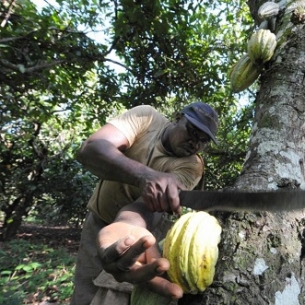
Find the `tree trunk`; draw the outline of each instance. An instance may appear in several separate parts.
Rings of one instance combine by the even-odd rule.
[[[27,216],[29,210],[32,205],[33,197],[34,196],[30,193],[31,194],[23,194],[25,195],[19,197],[15,200],[13,205],[11,206],[11,210],[6,212],[6,216],[3,225],[2,229],[1,227],[2,234],[0,234],[0,240],[4,241],[8,241],[12,239],[16,236],[17,232],[20,227],[22,223],[23,217]]]
[[[235,213],[229,214],[217,213],[216,217],[221,221],[223,229],[217,272],[214,282],[210,288],[200,296],[185,296],[178,305],[246,304],[257,305],[300,305],[305,304],[305,287],[304,282],[305,268],[305,214],[303,210],[299,211],[273,213]],[[305,144],[305,39],[304,14],[295,19],[295,12],[279,18],[276,32],[280,37],[276,53],[261,76],[261,86],[256,99],[256,114],[247,155],[242,172],[235,186],[236,189],[271,190],[283,188],[305,188],[304,162]],[[252,12],[257,12],[257,1],[248,1]],[[290,21],[291,17],[295,25]]]

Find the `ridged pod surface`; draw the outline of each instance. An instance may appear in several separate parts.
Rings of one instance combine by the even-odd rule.
[[[239,60],[232,68],[230,73],[229,74],[231,86],[232,91],[236,93],[240,92],[244,90],[254,83],[254,82],[258,77],[260,73],[260,70],[250,58],[248,54],[244,54]]]
[[[170,268],[167,273],[169,278],[172,282],[177,284],[183,289],[184,293],[190,293],[195,294],[203,292],[213,281],[215,271],[215,267],[218,257],[218,246],[222,229],[216,218],[205,212],[191,212],[181,216],[174,224],[167,234],[164,241],[163,248],[163,256],[169,260],[170,264]]]
[[[248,42],[248,54],[251,60],[255,62],[264,63],[270,60],[272,57],[274,53],[277,43],[276,39],[276,35],[269,30],[267,29],[261,29],[254,33],[253,33],[249,41]]]
[[[259,18],[264,19],[265,19],[278,15],[280,9],[280,5],[279,4],[274,2],[269,1],[264,3],[259,7],[258,12],[258,14]]]

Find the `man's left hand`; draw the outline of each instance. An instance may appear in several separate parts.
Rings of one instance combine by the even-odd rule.
[[[113,275],[118,282],[124,281],[134,283],[141,283],[146,282],[149,288],[160,294],[174,298],[181,298],[183,294],[181,287],[170,282],[162,276],[169,268],[169,263],[167,259],[161,257],[155,238],[149,231],[144,228],[121,222],[115,222],[102,229],[99,234],[98,239],[98,243],[99,251],[105,271]]]

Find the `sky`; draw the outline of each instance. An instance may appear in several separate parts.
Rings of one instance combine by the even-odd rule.
[[[39,11],[44,7],[49,5],[54,7],[55,8],[60,6],[57,4],[56,0],[30,0],[31,2],[35,4],[38,10]],[[87,36],[92,39],[96,41],[101,43],[105,43],[105,37],[102,31],[103,30],[99,31],[97,27],[97,31],[93,32],[94,31],[88,32],[86,34]],[[121,73],[125,72],[125,70],[122,66],[111,63],[112,62],[107,62],[109,66],[110,67],[114,69],[117,73]],[[121,62],[121,60],[117,57],[113,51],[111,53],[107,55],[107,58],[117,62]],[[85,31],[85,28],[80,27],[79,30],[81,31]]]
[[[49,4],[55,7],[57,6],[57,4],[55,0],[31,0],[32,4],[33,2],[39,10],[43,8],[43,7],[48,5]]]
[[[38,10],[40,10],[44,7],[48,5],[50,5],[54,7],[59,7],[59,6],[56,1],[57,0],[31,0],[31,2],[35,4]],[[104,36],[102,31],[95,31],[97,32],[93,32],[87,33],[87,36],[96,41],[101,43],[105,43],[105,36]],[[245,94],[241,94],[243,95],[238,99],[239,103],[239,107],[243,107],[249,103],[249,98],[250,97]],[[107,62],[110,68],[114,69],[117,73],[121,73],[125,72],[125,70],[122,66],[114,64],[110,62]],[[107,58],[117,62],[121,62],[119,58],[116,56],[114,52],[111,52],[107,57]],[[82,28],[79,28],[80,31],[84,31],[86,29]]]

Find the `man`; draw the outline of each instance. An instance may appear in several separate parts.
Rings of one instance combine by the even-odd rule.
[[[114,276],[117,281],[135,283],[146,282],[149,287],[159,293],[176,299],[182,297],[183,293],[179,286],[169,282],[162,275],[169,269],[169,261],[160,257],[155,238],[151,232],[163,212],[180,213],[179,190],[192,189],[197,185],[203,174],[203,162],[198,153],[204,149],[212,139],[216,143],[215,137],[218,126],[218,116],[214,109],[202,102],[196,102],[183,108],[174,121],[170,121],[150,106],[145,105],[136,107],[109,122],[88,138],[83,144],[77,158],[86,168],[101,179],[96,188],[88,204],[89,212],[83,229],[75,276],[75,290],[70,305],[89,305],[98,289],[92,282],[103,269]]]

